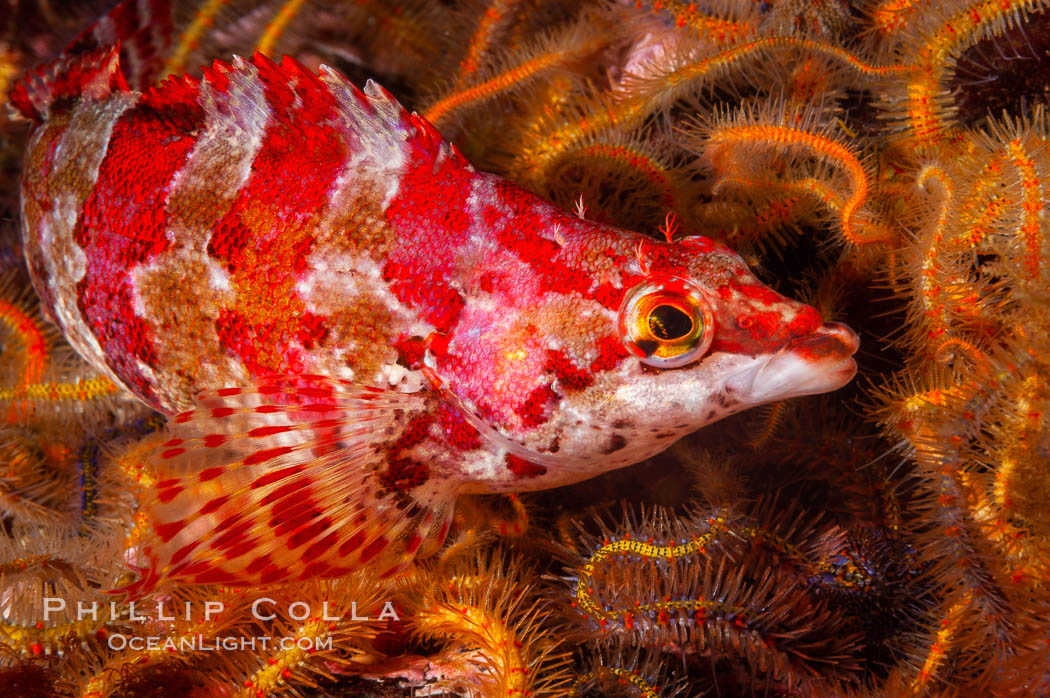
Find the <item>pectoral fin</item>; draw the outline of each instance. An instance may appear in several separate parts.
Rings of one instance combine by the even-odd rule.
[[[138,581],[121,590],[136,598],[166,580],[248,586],[341,575],[367,567],[384,576],[401,571],[415,556],[436,550],[447,532],[459,483],[432,479],[407,492],[387,489],[376,475],[385,463],[385,447],[425,405],[421,397],[317,376],[285,376],[264,380],[250,387],[225,389],[202,394],[195,408],[168,419],[172,438],[159,446],[147,465],[158,478],[154,494],[145,507],[154,531],[142,549],[149,564]]]

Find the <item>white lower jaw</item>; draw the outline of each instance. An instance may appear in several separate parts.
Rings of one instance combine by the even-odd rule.
[[[757,357],[751,365],[731,376],[725,383],[725,394],[733,400],[750,405],[754,405],[832,391],[844,386],[852,379],[856,371],[855,361],[851,358],[814,361],[802,358],[789,351]]]

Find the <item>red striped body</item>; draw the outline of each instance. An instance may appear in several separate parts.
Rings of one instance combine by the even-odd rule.
[[[845,327],[825,325],[811,308],[784,298],[759,283],[734,253],[703,237],[667,243],[573,217],[499,177],[476,172],[432,127],[372,84],[362,93],[330,70],[316,77],[290,60],[278,66],[259,56],[210,67],[201,81],[178,77],[142,93],[128,90],[103,69],[82,97],[43,108],[26,156],[23,183],[23,230],[31,274],[45,306],[79,353],[147,403],[169,415],[192,405],[198,392],[213,389],[211,407],[187,417],[195,427],[196,448],[226,451],[260,483],[255,505],[285,501],[284,486],[312,492],[318,483],[280,466],[307,443],[315,456],[359,444],[364,437],[320,408],[305,418],[302,437],[295,421],[263,419],[243,404],[222,406],[265,376],[319,376],[323,386],[367,386],[414,397],[411,406],[391,406],[369,445],[377,455],[369,466],[381,494],[411,510],[462,491],[518,491],[568,483],[644,459],[700,426],[757,403],[836,388],[852,376],[856,339]],[[252,563],[252,541],[222,538],[229,503],[220,492],[185,500],[188,485],[181,475],[159,495],[155,518],[167,574],[203,581],[272,580],[274,560]],[[368,564],[368,542],[387,539],[328,521],[337,503],[318,493],[297,525],[273,524],[279,538],[311,555],[280,563],[303,572],[323,539],[334,556],[304,577],[348,568],[332,560],[358,555],[356,566]],[[624,335],[634,299],[650,288],[703,308],[689,326],[705,339],[680,361],[659,362],[657,346],[680,340],[673,313],[642,319],[659,340]],[[194,567],[194,543],[206,529],[235,554],[225,572]],[[400,556],[417,552],[421,527],[440,539],[446,510],[403,530]],[[230,449],[230,434],[267,445],[257,450]],[[160,453],[160,461],[182,462],[183,444]],[[214,469],[195,470],[194,487],[207,490],[209,477]],[[348,414],[372,414],[370,403],[351,403]],[[278,410],[258,395],[252,405]],[[292,411],[300,397],[277,404]]]

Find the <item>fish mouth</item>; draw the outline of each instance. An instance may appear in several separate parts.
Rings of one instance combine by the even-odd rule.
[[[845,325],[833,322],[824,324],[814,332],[791,341],[774,353],[759,357],[745,369],[731,376],[724,385],[727,395],[738,401],[756,404],[833,391],[847,384],[855,375],[857,367],[853,356],[859,347],[859,337]]]

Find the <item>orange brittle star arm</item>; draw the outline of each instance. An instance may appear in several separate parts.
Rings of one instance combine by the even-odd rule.
[[[846,172],[852,191],[841,207],[842,233],[848,242],[857,245],[877,243],[886,243],[892,241],[879,235],[869,237],[859,233],[856,218],[858,210],[866,201],[869,189],[868,176],[861,162],[847,147],[825,136],[780,125],[766,124],[731,124],[715,127],[708,140],[710,144],[735,146],[752,144],[777,147],[802,148],[836,166]]]

